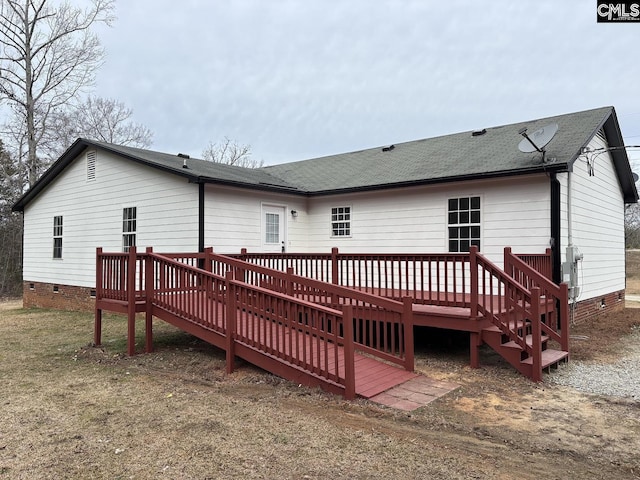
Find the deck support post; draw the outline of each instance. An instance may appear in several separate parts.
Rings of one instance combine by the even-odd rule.
[[[470,298],[471,320],[477,323],[479,320],[479,272],[477,258],[478,248],[474,244],[470,249],[469,261],[470,265]],[[472,332],[470,334],[470,364],[471,368],[479,368],[479,349],[482,343],[482,338],[479,332]]]
[[[96,308],[95,309],[94,332],[94,346],[100,346],[101,344],[102,317],[102,309]]]
[[[542,334],[541,327],[540,302],[540,287],[531,287],[531,299],[532,345],[532,355],[533,359],[532,368],[532,374],[531,379],[536,382],[542,381],[542,345],[541,338]]]
[[[342,310],[343,312],[343,329],[344,347],[343,351],[344,355],[345,373],[345,391],[344,395],[347,400],[354,400],[356,395],[355,374],[355,352],[353,326],[354,313],[352,305],[345,305]]]
[[[153,350],[153,335],[152,310],[154,290],[154,265],[152,257],[153,249],[152,247],[147,247],[144,266],[145,272],[145,352],[150,354]]]
[[[480,333],[476,332],[470,332],[470,367],[475,369],[479,368],[480,364],[479,359],[479,349],[482,343],[481,337]]]
[[[558,321],[561,332],[561,349],[569,353],[569,333],[570,329],[569,312],[568,289],[568,283],[561,283],[560,285],[561,299],[560,297],[559,319],[555,319]]]
[[[413,302],[413,298],[406,296],[402,298],[403,305],[402,322],[404,333],[404,342],[405,364],[405,369],[408,371],[413,372],[415,367],[414,350]]]
[[[101,297],[103,285],[102,284],[103,268],[101,255],[103,250],[100,246],[96,250],[96,280],[95,285],[96,291],[95,308],[94,331],[94,345],[97,346],[101,345],[102,317],[102,309],[98,308],[98,302]]]
[[[126,264],[127,267],[126,272],[127,311],[128,321],[127,350],[128,355],[131,356],[135,355],[135,331],[136,309],[136,300],[135,296],[136,292],[135,280],[136,272],[136,262],[137,254],[135,246],[130,246],[128,257]]]
[[[233,276],[232,271],[228,271],[225,276],[226,282],[226,286],[225,290],[227,295],[226,302],[226,373],[229,374],[233,373],[234,369],[235,349],[235,337],[237,313],[236,298],[236,293],[234,285],[232,284]]]

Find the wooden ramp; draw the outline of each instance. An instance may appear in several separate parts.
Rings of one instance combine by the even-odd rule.
[[[146,337],[146,351],[152,351],[152,317],[159,318],[225,351],[229,374],[234,368],[234,358],[238,357],[282,377],[307,386],[317,386],[348,398],[370,398],[418,376],[413,373],[413,351],[406,359],[402,345],[402,304],[393,304],[399,311],[389,313],[370,304],[365,309],[361,301],[356,305],[340,305],[340,310],[317,304],[278,292],[236,280],[232,273],[222,276],[149,253],[143,257],[145,263],[129,268],[139,262],[131,254],[126,266],[121,259],[117,269],[118,281],[133,272],[146,278],[145,287],[123,293],[118,289],[99,289],[96,301],[95,344],[101,344],[102,309],[128,314],[128,354],[135,354],[135,331],[136,313],[145,313]],[[376,315],[375,322],[364,317]],[[135,285],[135,279],[129,279],[128,285]]]
[[[319,386],[335,393],[343,393],[339,380],[346,377],[345,347],[330,341],[321,341],[315,327],[299,324],[292,329],[284,323],[244,309],[236,308],[235,328],[237,333],[233,348],[236,356],[277,375],[307,386]],[[183,318],[170,310],[176,310],[164,302],[153,305],[152,312],[154,316],[226,351],[229,343],[225,330],[225,304],[210,297],[201,309],[202,318],[196,319]],[[370,398],[419,376],[400,367],[354,351],[353,356],[356,395],[363,398]],[[174,304],[196,304],[193,294],[173,295],[171,299]],[[323,378],[322,372],[326,372],[328,378]]]

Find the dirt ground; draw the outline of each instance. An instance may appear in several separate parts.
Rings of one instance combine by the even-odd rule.
[[[419,331],[417,336],[416,369],[425,375],[461,384],[461,388],[410,414],[362,400],[352,402],[288,382],[241,362],[233,375],[224,375],[224,353],[160,322],[155,324],[155,353],[125,357],[126,322],[122,316],[105,316],[102,348],[90,346],[93,324],[91,314],[22,309],[19,302],[0,302],[0,479],[68,478],[151,479],[261,478],[308,479],[342,478],[359,479],[539,479],[640,479],[640,402],[631,399],[586,395],[571,388],[542,383],[535,384],[522,377],[489,350],[482,350],[480,370],[469,369],[466,337],[442,337],[431,331]],[[629,342],[631,330],[640,326],[640,309],[631,309],[572,327],[572,359],[593,362],[613,362],[619,355],[619,342]],[[144,336],[140,328],[139,350]]]

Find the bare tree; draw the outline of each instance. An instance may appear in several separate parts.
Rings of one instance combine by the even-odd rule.
[[[133,111],[122,103],[115,100],[89,96],[83,103],[73,109],[57,112],[53,115],[49,138],[44,147],[49,151],[52,158],[57,158],[79,137],[116,144],[143,148],[147,148],[152,144],[153,133],[146,127],[131,120]]]
[[[250,145],[240,144],[232,140],[225,136],[223,140],[218,143],[210,142],[208,146],[202,153],[203,159],[216,163],[220,163],[248,168],[259,168],[264,166],[264,161],[255,159],[251,157],[251,149]]]
[[[625,206],[625,244],[626,248],[631,248],[635,249],[640,248],[640,204],[629,204]]]
[[[110,24],[113,20],[114,0],[91,0],[91,5],[84,9],[51,0],[0,0],[0,101],[5,100],[11,106],[15,122],[23,125],[27,148],[25,166],[29,185],[33,185],[39,175],[40,165],[38,148],[48,128],[52,112],[68,104],[82,88],[91,84],[96,70],[102,63],[103,52],[97,37],[91,30],[96,23]]]

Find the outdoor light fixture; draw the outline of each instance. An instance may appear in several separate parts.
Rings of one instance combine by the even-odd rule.
[[[299,213],[295,210],[291,210],[291,214],[293,218],[297,218],[298,214]]]

